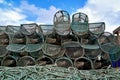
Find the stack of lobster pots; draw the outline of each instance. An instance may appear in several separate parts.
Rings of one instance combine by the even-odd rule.
[[[19,26],[7,25],[9,26],[1,26],[0,29],[0,58],[1,66],[15,67],[16,66],[23,66],[42,65],[40,66],[48,65],[52,65],[60,67],[66,67],[66,68],[70,67],[74,67],[80,70],[85,70],[96,69],[107,68],[112,65],[114,67],[118,67],[120,66],[120,62],[119,57],[120,53],[119,46],[114,42],[115,40],[114,35],[108,32],[105,32],[105,24],[106,23],[102,22],[89,23],[89,20],[87,15],[83,13],[79,12],[72,15],[72,21],[68,12],[63,10],[59,10],[61,11],[56,12],[53,19],[53,25],[37,25],[36,23],[26,24],[22,24]]]

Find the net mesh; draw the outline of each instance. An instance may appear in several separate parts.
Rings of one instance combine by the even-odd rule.
[[[89,31],[94,34],[99,35],[104,32],[105,28],[105,23],[104,22],[100,22],[98,23],[89,23]]]
[[[62,36],[67,35],[70,33],[70,17],[68,12],[63,10],[59,10],[61,11],[56,12],[54,16],[54,28],[56,33],[60,35],[64,35]]]
[[[77,35],[82,36],[88,33],[88,18],[86,14],[82,13],[75,13],[77,14],[73,14],[72,18],[72,22],[71,27],[73,33]]]

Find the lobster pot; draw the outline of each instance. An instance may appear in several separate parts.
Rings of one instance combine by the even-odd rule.
[[[109,67],[110,63],[108,63],[104,60],[102,59],[100,60],[95,60],[93,64],[94,65],[94,69],[100,69],[104,68],[104,70],[106,66],[106,69],[108,65]]]
[[[22,52],[25,46],[25,39],[26,39],[24,35],[22,34],[21,34],[20,30],[20,26],[7,26],[6,29],[6,33],[8,34],[9,38],[9,45],[5,48],[7,48],[7,50],[15,52]]]
[[[6,48],[6,46],[0,46],[0,56],[1,58],[7,55],[8,51]]]
[[[37,33],[41,33],[42,31],[42,30],[36,23],[32,23],[30,24],[21,24],[20,31],[25,35],[30,35],[36,32]]]
[[[42,29],[42,33],[45,37],[46,36],[53,33],[53,31],[54,25],[40,25],[38,26]]]
[[[111,61],[112,67],[120,67],[120,46],[116,45],[115,46],[111,48],[109,54]]]
[[[61,46],[65,47],[63,48],[70,47],[79,47],[80,46],[79,42],[79,38],[75,35],[68,35],[70,36],[65,36],[61,38]]]
[[[62,47],[58,45],[49,44],[45,43],[43,48],[42,49],[44,53],[45,54],[53,58],[57,58],[63,56],[65,51],[65,49],[62,49]]]
[[[47,36],[46,35],[46,39],[44,45],[42,49],[44,53],[45,54],[53,58],[56,58],[62,56],[64,54],[64,50],[62,54],[60,51],[62,50],[61,43],[61,38],[56,34],[51,34]]]
[[[35,60],[38,59],[38,58],[43,56],[43,51],[42,50],[38,50],[40,51],[32,52],[29,53],[31,57],[33,57]]]
[[[112,42],[109,43],[103,44],[100,46],[100,47],[102,51],[109,54],[111,49],[115,47],[117,45]]]
[[[88,34],[88,29],[89,31],[88,26],[88,16],[86,14],[82,13],[78,12],[80,13],[76,13],[72,15],[72,22],[71,27],[72,31],[75,35],[82,36]]]
[[[54,61],[51,57],[47,56],[41,56],[43,57],[39,57],[36,61],[36,64],[39,65],[45,66],[46,65],[50,65],[54,63]]]
[[[66,56],[72,59],[74,59],[84,56],[84,49],[80,46],[79,42],[78,44],[76,43],[70,43],[68,47],[64,48],[67,50],[65,52]]]
[[[1,66],[2,66],[15,67],[17,62],[15,58],[16,57],[10,56],[12,55],[8,55],[4,57],[1,62]]]
[[[0,46],[5,46],[9,44],[9,38],[7,34],[6,35],[5,30],[6,26],[0,26]]]
[[[109,54],[112,67],[117,67],[119,63],[118,62],[118,61],[120,57],[119,58],[120,54],[120,49],[119,51],[120,47],[119,46],[111,42],[111,43],[102,44],[101,47],[102,51]]]
[[[98,41],[99,45],[110,43],[115,41],[115,39],[114,35],[108,32],[106,32],[102,33],[98,38]]]
[[[30,52],[35,52],[41,50],[43,46],[44,40],[44,39],[42,34],[33,33],[35,34],[29,35],[27,37],[26,46],[25,51]]]
[[[97,37],[93,35],[89,35],[89,36],[85,38],[81,38],[80,45],[81,43],[81,47],[83,47],[85,49],[90,49],[88,50],[92,49],[91,50],[99,49],[100,48],[97,40]]]
[[[61,57],[57,59],[56,58],[55,64],[59,67],[66,67],[67,68],[73,66],[73,64],[72,60],[66,57]]]
[[[54,26],[55,32],[59,35],[60,35],[64,36],[69,34],[70,32],[70,16],[68,12],[63,10],[59,10],[61,11],[56,12],[54,16]]]
[[[100,48],[88,49],[86,47],[85,52],[85,54],[88,58],[93,59],[97,58],[101,53],[101,49]]]
[[[20,58],[17,62],[17,66],[30,66],[35,65],[35,61],[34,58],[33,58],[30,56],[24,56]]]
[[[105,28],[105,23],[103,22],[100,22],[96,23],[89,23],[89,30],[91,33],[99,36],[100,34],[104,32]]]
[[[16,33],[13,35],[11,43],[7,46],[7,48],[9,51],[16,52],[21,52],[19,53],[24,52],[24,50],[26,42],[26,36],[19,32],[17,33]]]
[[[80,57],[80,58],[75,59],[74,64],[77,69],[82,70],[88,70],[93,69],[93,62],[88,58],[84,57]]]
[[[9,43],[9,38],[7,34],[5,33],[0,33],[0,46],[7,46]]]

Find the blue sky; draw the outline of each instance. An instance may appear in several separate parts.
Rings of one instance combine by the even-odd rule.
[[[82,12],[88,15],[89,19],[89,22],[105,22],[106,24],[106,31],[107,31],[111,32],[120,25],[120,9],[119,4],[120,6],[120,1],[118,0],[117,2],[114,0],[0,0],[0,25],[19,25],[23,23],[35,23],[33,22],[40,24],[53,24],[53,17],[55,13],[59,10],[66,10],[71,15],[77,12]]]

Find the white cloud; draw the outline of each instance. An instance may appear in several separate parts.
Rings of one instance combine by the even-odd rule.
[[[110,0],[88,0],[88,1],[84,7],[77,10],[77,12],[82,12],[87,14],[89,18],[89,22],[103,22],[103,20],[106,24],[106,31],[112,32],[113,30],[117,28],[120,24],[119,19],[120,21],[120,11],[119,4],[120,6],[120,1]]]
[[[20,8],[23,10],[24,10],[32,14],[31,16],[34,15],[38,17],[36,18],[35,22],[40,23],[52,24],[53,23],[53,19],[54,15],[56,12],[57,11],[60,9],[53,6],[50,6],[48,9],[37,7],[33,4],[31,4],[27,3],[29,2],[23,1]]]
[[[16,9],[6,9],[0,8],[0,14],[1,12],[0,17],[0,25],[20,25],[22,23],[30,22],[32,21],[27,21],[26,19],[26,15],[22,14],[19,9],[15,8]]]
[[[3,3],[4,1],[5,0],[0,0],[0,3]]]
[[[12,6],[7,5],[10,4],[12,4],[7,2],[5,3],[7,4],[3,4],[8,6],[4,8],[0,8],[0,25],[19,25],[25,23],[31,23],[46,24],[52,24],[53,22],[53,17],[56,11],[58,11],[58,9],[53,6],[50,6],[49,9],[48,9],[37,7],[33,4],[29,4],[28,2],[24,1],[23,0],[20,6],[21,7],[14,7],[13,3]],[[33,17],[36,16],[35,19],[36,20],[30,20],[27,18],[31,17],[32,15]],[[0,0],[2,3],[2,1],[4,2],[3,0]]]

